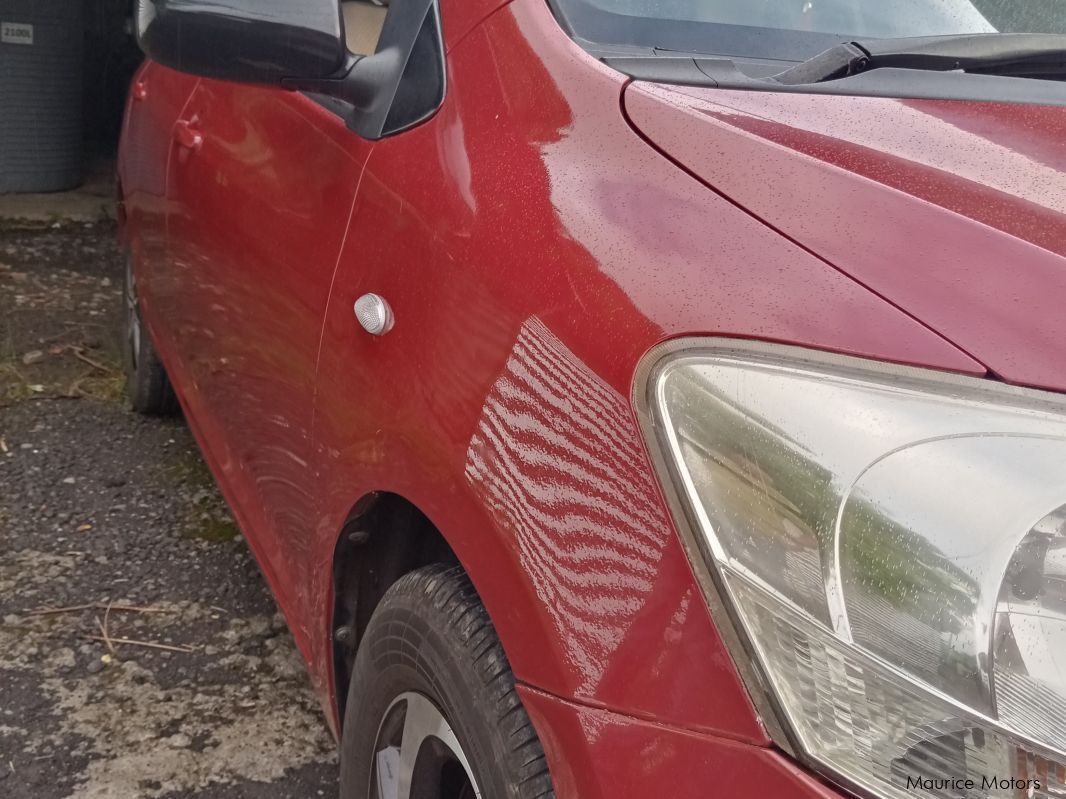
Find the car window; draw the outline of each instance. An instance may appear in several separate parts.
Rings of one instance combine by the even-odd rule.
[[[1066,33],[1066,0],[550,0],[565,24],[578,38],[602,45],[625,45],[677,51],[767,59],[800,60],[811,57],[844,38],[891,38],[1003,32]]]

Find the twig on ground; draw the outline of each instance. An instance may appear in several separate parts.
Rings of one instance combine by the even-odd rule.
[[[52,608],[41,608],[24,611],[27,615],[35,616],[65,614],[79,612],[87,610],[106,610],[118,612],[151,613],[173,613],[177,611],[167,608],[159,608],[110,603],[106,604],[97,602],[80,605]]]
[[[64,324],[65,328],[62,332],[40,340],[40,345],[49,344],[58,340],[84,327],[102,327],[102,323],[88,322],[69,322]]]
[[[101,632],[103,640],[111,656],[114,657],[116,654],[112,641],[108,634],[107,625],[107,617],[109,610],[105,612],[105,617],[104,622],[100,620],[99,616],[96,617],[97,624]]]
[[[154,642],[144,641],[122,638],[110,638],[109,640],[115,644],[131,645],[163,650],[182,653],[191,653],[195,651],[193,647],[181,645],[170,645]],[[88,635],[82,635],[83,638],[96,641],[104,641],[105,639],[100,636]]]
[[[63,614],[77,612],[92,609],[98,609],[98,603],[93,603],[74,606],[70,606],[57,608],[42,608],[23,611],[28,615],[34,616],[45,615]]]
[[[96,625],[102,637],[103,645],[107,647],[110,654],[113,658],[115,654],[115,648],[111,646],[111,638],[108,637],[108,630],[106,626],[103,626],[103,622],[101,621],[99,615],[96,618]]]
[[[68,349],[79,359],[100,371],[112,377],[117,374],[116,370],[101,363],[85,355],[83,348],[76,346],[72,346]]]

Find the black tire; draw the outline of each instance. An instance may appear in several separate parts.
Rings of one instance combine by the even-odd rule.
[[[458,568],[435,564],[407,574],[389,589],[372,616],[355,661],[345,713],[341,746],[341,799],[377,799],[376,776],[383,735],[388,728],[386,717],[402,695],[420,694],[431,702],[449,724],[485,799],[552,799],[554,795],[543,749],[517,694],[513,675],[488,615],[464,572]],[[433,759],[422,752],[418,758],[421,792],[411,794],[457,799],[473,796],[469,786],[461,787],[446,766],[434,772]],[[428,770],[422,767],[426,759],[431,760]]]
[[[172,415],[178,412],[179,404],[164,367],[142,323],[135,278],[133,274],[131,257],[127,256],[124,284],[124,303],[123,326],[124,360],[127,383],[127,392],[132,409],[141,414],[157,416]]]

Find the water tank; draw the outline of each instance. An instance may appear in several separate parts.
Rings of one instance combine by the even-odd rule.
[[[45,192],[72,188],[81,182],[82,102],[82,0],[0,0],[0,192]]]

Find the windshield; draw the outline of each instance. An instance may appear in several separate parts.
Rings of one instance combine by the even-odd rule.
[[[1066,33],[1066,0],[552,0],[564,24],[579,38],[595,45],[632,47],[769,60],[797,61],[806,59],[846,39],[890,38],[1001,32]]]

